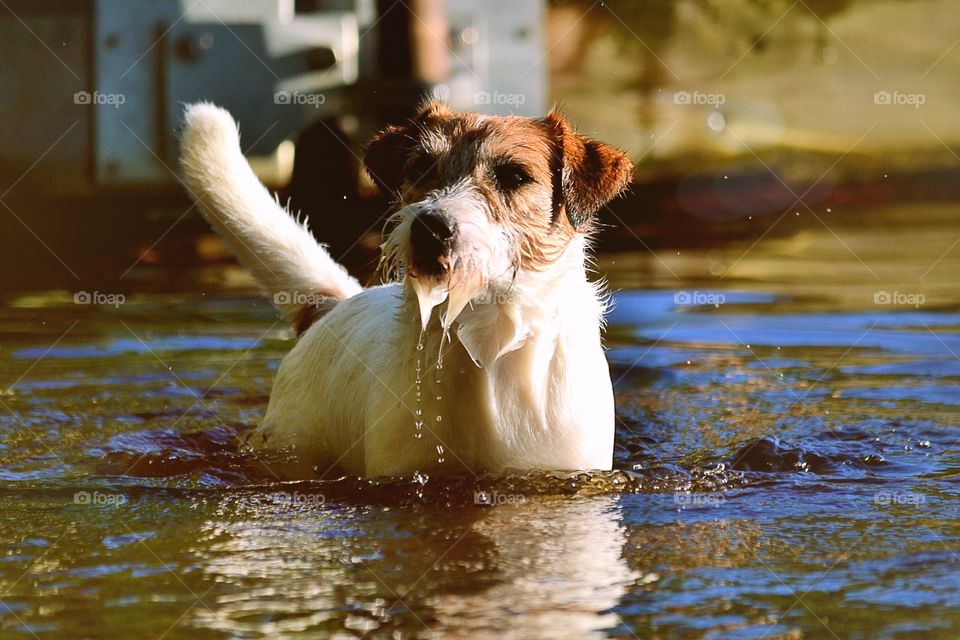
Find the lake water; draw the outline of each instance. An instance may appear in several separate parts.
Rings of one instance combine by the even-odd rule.
[[[71,292],[9,293],[0,314],[0,638],[512,637],[831,638],[960,638],[960,294],[960,221],[953,206],[937,205],[792,217],[753,245],[776,218],[758,219],[755,237],[717,249],[637,251],[602,256],[600,263],[616,293],[607,339],[618,399],[616,472],[280,483],[235,452],[234,439],[262,416],[278,361],[294,340],[271,308],[251,291],[225,286],[232,270],[147,274],[152,286],[116,305],[73,305]]]

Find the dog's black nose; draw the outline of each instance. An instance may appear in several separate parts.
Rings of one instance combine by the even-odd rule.
[[[449,267],[449,254],[452,246],[455,229],[453,221],[443,212],[431,211],[419,215],[412,221],[410,238],[411,246],[412,267],[417,274],[428,275],[439,275],[445,272]]]

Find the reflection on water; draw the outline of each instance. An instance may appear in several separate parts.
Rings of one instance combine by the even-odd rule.
[[[613,254],[602,259],[617,293],[607,338],[619,409],[616,472],[280,483],[269,473],[269,465],[237,454],[235,438],[261,418],[274,370],[293,339],[266,304],[251,295],[135,295],[117,309],[72,305],[67,293],[16,295],[0,311],[0,613],[2,637],[390,637],[899,637],[955,638],[960,632],[960,445],[956,412],[960,375],[960,315],[954,290],[960,257],[944,252],[960,230],[945,224],[942,210],[875,211],[876,228],[810,226],[782,239],[696,252]],[[883,292],[926,296],[920,304],[873,299]],[[930,218],[945,230],[931,251]]]
[[[319,628],[390,631],[403,630],[468,633],[473,637],[499,638],[511,632],[526,635],[549,629],[569,637],[583,637],[618,624],[618,617],[611,613],[636,577],[623,560],[625,534],[616,498],[606,497],[593,500],[556,500],[461,512],[435,506],[416,515],[329,510],[319,518],[315,508],[292,514],[288,508],[273,510],[260,499],[232,503],[223,518],[206,521],[199,537],[213,540],[198,564],[208,582],[234,594],[219,600],[221,607],[198,612],[198,625],[232,634],[257,633],[272,635]],[[350,594],[336,587],[351,584]]]

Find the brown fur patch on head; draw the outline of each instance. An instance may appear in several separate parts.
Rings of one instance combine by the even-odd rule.
[[[396,195],[402,184],[405,165],[418,141],[421,133],[435,127],[451,114],[449,107],[442,102],[430,101],[425,103],[411,121],[402,125],[390,125],[376,134],[367,145],[364,157],[364,164],[367,171],[380,188],[391,194]]]
[[[429,102],[407,125],[386,128],[370,142],[365,162],[370,173],[404,205],[420,201],[451,186],[464,183],[481,196],[493,221],[508,231],[514,243],[516,265],[521,269],[540,270],[553,263],[574,236],[591,231],[595,212],[624,189],[632,177],[632,163],[620,150],[577,134],[561,116],[553,112],[541,120],[515,116],[487,116],[470,113],[454,113],[443,103]]]

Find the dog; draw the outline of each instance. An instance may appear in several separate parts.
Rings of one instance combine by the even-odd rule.
[[[399,476],[417,473],[500,473],[510,470],[552,470],[611,469],[614,443],[614,397],[601,337],[606,299],[587,273],[591,237],[600,208],[629,187],[634,165],[621,150],[578,134],[556,111],[538,119],[455,112],[443,102],[429,101],[406,123],[387,127],[371,139],[363,159],[368,174],[396,201],[382,253],[382,268],[395,282],[364,289],[260,183],[240,151],[238,127],[226,111],[206,103],[187,106],[181,141],[181,166],[185,180],[207,221],[275,303],[300,337],[280,366],[262,424],[247,435],[245,447],[259,451],[286,451],[292,458],[290,476]]]

